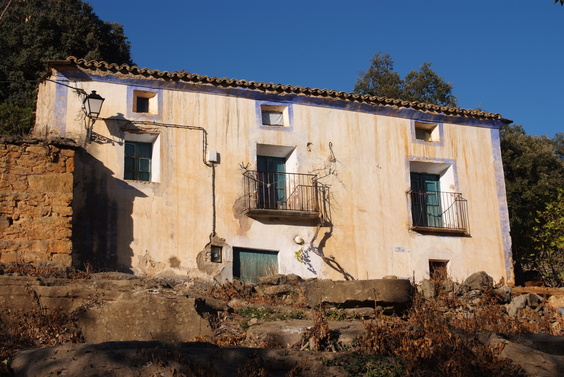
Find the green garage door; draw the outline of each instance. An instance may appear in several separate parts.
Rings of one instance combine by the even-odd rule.
[[[261,250],[241,248],[234,248],[234,252],[233,273],[234,277],[247,282],[258,283],[260,277],[278,273],[278,251]]]

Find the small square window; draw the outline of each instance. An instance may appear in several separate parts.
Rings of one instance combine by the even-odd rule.
[[[261,114],[262,120],[261,122],[263,126],[284,127],[288,125],[287,119],[288,117],[287,109],[285,106],[267,105],[261,105]]]
[[[134,96],[133,107],[133,112],[140,113],[155,114],[158,112],[157,97],[157,93],[155,92],[135,90],[133,92]]]
[[[439,128],[437,124],[433,123],[415,122],[415,139],[420,140],[427,142],[439,142],[440,140],[439,132]]]
[[[262,121],[263,125],[276,126],[283,126],[284,124],[283,112],[270,111],[263,111],[262,114]]]
[[[136,112],[143,113],[148,113],[149,111],[149,98],[143,97],[136,97]]]
[[[449,261],[447,260],[429,260],[429,272],[430,278],[435,280],[442,281],[446,279],[448,275],[448,265]]]

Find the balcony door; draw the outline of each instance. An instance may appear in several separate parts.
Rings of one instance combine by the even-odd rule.
[[[443,227],[440,192],[439,175],[433,174],[416,173],[412,172],[411,175],[412,202],[412,206],[413,226],[432,227],[442,228]]]
[[[285,175],[286,169],[286,159],[281,157],[263,156],[257,156],[258,200],[257,207],[261,209],[285,209],[286,187],[286,179]]]

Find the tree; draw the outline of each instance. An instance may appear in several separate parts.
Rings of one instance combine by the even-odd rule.
[[[546,236],[540,236],[535,228],[542,229],[547,220],[547,205],[557,200],[558,196],[558,190],[564,186],[564,161],[562,153],[562,134],[558,134],[553,140],[543,136],[533,136],[527,135],[521,126],[511,126],[507,125],[501,128],[501,147],[504,170],[511,231],[513,256],[516,266],[516,272],[523,270],[536,270],[542,272],[551,261],[546,258],[548,245],[542,245],[542,239],[547,240]],[[546,278],[544,273],[545,283],[554,284],[554,280]]]
[[[417,101],[455,107],[457,104],[457,100],[452,94],[452,84],[447,83],[431,69],[431,63],[424,62],[419,71],[414,70],[407,74],[403,81],[403,98],[410,101]]]
[[[366,94],[385,97],[430,103],[446,106],[456,106],[457,102],[456,98],[452,93],[452,84],[447,83],[431,69],[431,63],[424,62],[418,71],[413,70],[402,80],[397,72],[393,72],[393,60],[389,54],[376,53],[371,60],[371,65],[368,71],[361,72],[354,87],[354,93]]]
[[[557,195],[556,199],[548,203],[543,211],[538,211],[536,221],[537,225],[533,228],[533,240],[535,243],[535,248],[532,254],[536,269],[540,272],[543,281],[550,285],[557,286],[564,286],[564,189],[559,189]]]
[[[46,71],[46,63],[50,60],[66,59],[69,55],[92,60],[103,60],[120,64],[124,63],[131,64],[130,46],[120,24],[105,22],[98,18],[89,4],[80,0],[0,0],[0,9],[2,16],[0,20],[0,99],[1,103],[0,122],[0,133],[24,132],[29,129],[35,91],[36,82]]]
[[[354,93],[369,94],[375,96],[394,98],[400,98],[402,94],[401,85],[401,80],[399,74],[393,71],[393,60],[389,54],[384,54],[376,53],[371,60],[371,65],[368,71],[360,73],[354,88]]]

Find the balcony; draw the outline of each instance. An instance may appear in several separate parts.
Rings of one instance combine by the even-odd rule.
[[[312,174],[286,173],[259,171],[245,171],[244,176],[244,191],[246,200],[244,213],[251,217],[293,217],[301,219],[310,219],[319,218],[321,214],[320,201],[324,203],[325,191],[316,180],[316,176]]]
[[[467,200],[463,198],[461,193],[433,191],[409,191],[408,193],[411,197],[412,221],[412,229],[420,232],[439,233],[469,234],[469,226]]]

